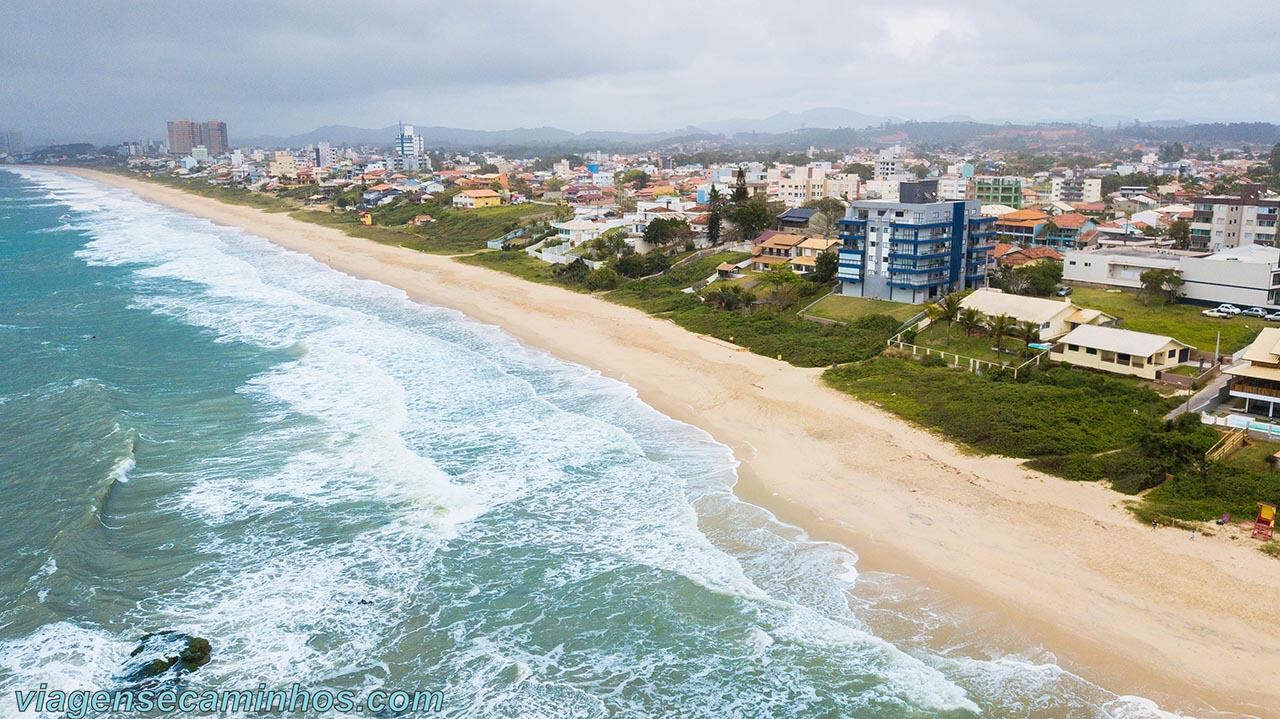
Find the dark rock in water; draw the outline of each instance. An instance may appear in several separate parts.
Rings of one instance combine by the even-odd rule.
[[[189,671],[193,671],[211,661],[211,645],[208,640],[198,637],[189,637],[186,646],[179,653],[179,658],[185,668]]]
[[[192,636],[173,631],[163,631],[145,635],[139,639],[139,646],[130,653],[131,661],[126,665],[122,680],[130,684],[141,682],[154,683],[147,680],[170,680],[177,681],[182,674],[194,671],[211,660],[212,646],[207,639]]]

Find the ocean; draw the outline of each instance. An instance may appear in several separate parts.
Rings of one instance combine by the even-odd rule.
[[[304,255],[88,180],[35,168],[0,168],[0,527],[0,717],[18,716],[13,692],[37,688],[116,690],[142,635],[171,630],[209,639],[213,661],[184,677],[182,686],[208,689],[288,688],[440,691],[449,717],[1166,717],[1149,699],[1118,696],[1067,671],[1049,653],[956,608],[917,579],[859,571],[853,550],[816,541],[733,495],[737,465],[727,446],[644,405],[625,384],[546,354],[456,312],[413,302],[401,291],[341,274]]]

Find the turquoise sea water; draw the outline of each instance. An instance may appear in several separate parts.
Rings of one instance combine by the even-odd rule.
[[[185,680],[197,688],[287,687],[442,690],[447,717],[1139,717],[1162,715],[1149,700],[1118,696],[1060,669],[1050,654],[1010,637],[975,633],[915,581],[857,571],[855,553],[815,541],[732,496],[736,468],[731,452],[699,430],[667,418],[638,401],[629,387],[533,349],[457,313],[410,302],[399,290],[349,277],[251,235],[144,202],[127,192],[45,170],[0,170],[0,556],[0,717],[18,716],[11,693],[46,682],[52,688],[112,688],[141,634],[170,629],[209,638],[214,660]]]

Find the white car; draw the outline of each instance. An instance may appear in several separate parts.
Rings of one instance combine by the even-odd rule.
[[[1231,315],[1219,311],[1215,309],[1210,309],[1202,311],[1202,315],[1206,317],[1223,319],[1231,317]]]
[[[1224,303],[1215,308],[1215,311],[1221,313],[1229,315],[1237,315],[1241,314],[1242,310],[1234,305]]]

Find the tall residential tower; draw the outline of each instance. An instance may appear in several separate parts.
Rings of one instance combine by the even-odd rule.
[[[842,245],[838,253],[838,274],[841,294],[920,304],[933,301],[949,292],[976,288],[984,285],[988,254],[994,247],[993,218],[981,218],[981,203],[974,201],[938,201],[936,179],[901,183],[898,201],[870,200],[852,202],[840,224]]]

